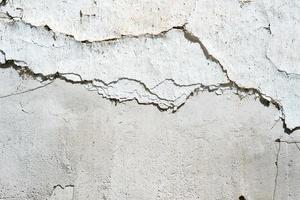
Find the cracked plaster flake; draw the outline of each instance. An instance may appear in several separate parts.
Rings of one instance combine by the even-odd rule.
[[[292,135],[283,134],[281,120],[274,124],[278,114],[274,106],[265,107],[248,95],[241,99],[228,90],[219,96],[206,92],[189,100],[181,110],[172,115],[167,112],[159,112],[153,107],[127,103],[116,106],[77,86],[59,80],[42,82],[28,78],[21,78],[14,68],[3,65],[0,72],[0,135],[0,199],[18,200],[23,199],[73,200],[116,199],[142,200],[161,199],[222,199],[227,200],[238,199],[242,194],[246,199],[265,200],[300,199],[298,187],[300,183],[299,165],[300,139],[296,133]],[[202,0],[194,1],[47,1],[19,0],[9,1],[6,5],[0,0],[0,64],[12,61],[18,66],[26,66],[35,73],[40,73],[45,76],[59,72],[70,81],[90,80],[88,89],[95,90],[104,97],[124,101],[135,99],[142,103],[153,103],[162,108],[177,107],[183,104],[194,89],[209,87],[215,88],[228,81],[222,70],[226,71],[229,78],[241,87],[257,89],[283,106],[283,112],[287,126],[293,128],[300,125],[299,96],[300,87],[299,72],[299,4],[297,0],[251,1]],[[210,54],[220,62],[222,66],[206,59],[200,46],[185,39],[183,30],[171,27],[183,27],[198,37]],[[120,38],[113,41],[84,43],[79,40],[102,40]],[[38,26],[48,25],[53,32]],[[5,11],[15,20],[8,20]]]
[[[56,32],[72,35],[78,40],[88,40],[93,41],[119,37],[122,35],[138,35],[148,33],[153,34],[157,34],[174,26],[178,26],[183,25],[194,8],[195,0],[180,0],[176,1],[162,0],[143,1],[124,0],[120,1],[110,0],[103,1],[99,0],[66,0],[62,1],[28,0],[16,0],[8,2],[1,10],[4,12],[8,12],[14,17],[21,17],[25,21],[36,26],[42,26],[47,25]]]
[[[194,90],[202,85],[214,87],[228,82],[226,77],[219,66],[215,63],[206,59],[199,44],[192,43],[185,38],[183,31],[175,29],[168,32],[164,35],[159,37],[151,37],[145,36],[137,38],[126,38],[111,42],[91,43],[82,43],[78,42],[73,39],[62,34],[55,34],[42,28],[34,28],[20,21],[15,22],[11,21],[2,20],[0,24],[0,48],[5,54],[7,60],[23,61],[15,63],[18,65],[26,65],[35,73],[40,73],[44,75],[55,74],[57,71],[70,80],[76,81],[83,80],[93,80],[92,89],[96,89],[104,97],[121,100],[127,100],[136,99],[141,103],[154,103],[164,109],[171,107],[175,108],[183,104],[190,94]]]
[[[70,84],[57,79],[53,84],[29,93],[1,99],[0,114],[0,183],[0,199],[18,200],[23,199],[75,200],[118,199],[138,200],[165,199],[205,199],[210,200],[221,199],[228,200],[237,199],[242,195],[249,199],[261,200],[272,199],[275,187],[275,179],[277,172],[275,162],[278,150],[278,143],[274,142],[278,137],[285,141],[290,137],[283,132],[281,121],[274,125],[274,118],[278,112],[274,106],[265,107],[250,95],[242,100],[229,90],[220,96],[206,92],[193,98],[177,113],[159,112],[153,107],[139,105],[131,102],[117,105],[100,98],[94,92],[90,92],[77,85]],[[281,200],[286,191],[296,199],[300,198],[299,194],[296,190],[277,190],[274,200]],[[9,83],[17,87],[20,81],[19,75],[0,74],[2,80],[7,76],[16,81]],[[300,183],[296,178],[285,182],[284,188],[295,187]],[[288,169],[281,167],[276,180],[284,179]],[[294,155],[286,155],[282,160],[289,159],[299,162]],[[22,84],[30,84],[30,79]],[[281,154],[279,160],[281,165]],[[20,112],[22,108],[25,112]]]
[[[140,40],[145,39],[142,34],[157,34],[168,30],[173,27],[186,25],[187,30],[198,37],[212,55],[219,60],[223,67],[228,73],[230,79],[242,87],[258,89],[266,98],[270,98],[281,105],[286,124],[289,129],[294,129],[300,125],[300,98],[298,94],[300,90],[299,69],[299,55],[300,43],[298,38],[299,32],[299,16],[300,10],[299,1],[295,0],[276,1],[227,1],[223,0],[215,1],[206,0],[190,1],[153,1],[149,2],[137,1],[48,1],[20,0],[18,1],[10,1],[4,6],[0,7],[1,11],[35,26],[47,25],[55,32],[69,34],[79,40],[87,40],[92,41],[119,38],[123,35],[141,36]],[[101,86],[99,90],[103,96],[120,100],[137,99],[142,103],[154,103],[165,109],[170,107],[175,108],[183,104],[191,92],[200,85],[181,88],[167,82],[164,89],[157,89],[154,95],[145,91],[145,87],[140,84],[123,80],[126,84],[131,86],[125,88],[123,83],[118,82],[112,87],[102,87],[100,83],[94,83]],[[124,41],[116,42],[115,46],[124,45],[121,50],[135,51],[136,47],[126,46],[130,39]],[[147,75],[153,78],[158,73],[164,76],[164,72],[160,72],[161,68],[156,68]],[[110,60],[103,59],[110,63],[97,62],[95,66],[113,66],[116,62],[112,64]],[[219,80],[220,76],[218,71],[213,85],[224,82],[224,77]],[[191,54],[173,54],[175,63],[179,57],[187,57]],[[181,72],[186,70],[194,75],[194,69],[186,67],[185,62]],[[100,53],[91,52],[83,45],[84,52],[91,56]],[[164,55],[156,57],[150,54],[147,60],[162,59]],[[206,82],[193,82],[194,78],[187,77],[185,81],[193,84]],[[118,73],[119,69],[109,67],[108,73]],[[202,69],[200,74],[214,77]],[[68,63],[79,70],[77,65],[69,60]],[[109,45],[105,50],[118,51]],[[124,78],[131,77],[130,73],[124,72]],[[94,69],[86,69],[85,73],[89,72],[94,73]],[[138,79],[149,86],[146,79]],[[166,41],[161,41],[161,45],[167,47]],[[82,64],[87,61],[87,57],[81,60]],[[41,39],[45,36],[39,35],[35,37]],[[65,70],[66,66],[61,65],[60,69]],[[167,96],[159,96],[158,91]],[[156,79],[151,84],[159,83]],[[166,94],[170,91],[177,94]],[[82,45],[76,43],[77,48]],[[119,57],[120,53],[113,53]],[[186,52],[191,47],[187,46]],[[85,65],[85,68],[92,65]],[[158,63],[150,63],[154,65]]]
[[[300,125],[300,99],[299,95],[300,87],[300,75],[294,73],[299,73],[300,55],[299,33],[300,29],[299,18],[300,8],[298,0],[250,1],[246,3],[242,4],[237,1],[232,1],[220,0],[216,1],[206,0],[197,1],[196,8],[188,22],[187,29],[200,39],[210,54],[217,58],[227,72],[230,79],[236,82],[239,86],[249,88],[257,88],[264,94],[277,102],[282,106],[286,124],[288,128],[292,129]]]

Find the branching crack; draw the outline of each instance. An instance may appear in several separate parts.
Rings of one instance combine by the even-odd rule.
[[[85,43],[90,44],[108,42],[120,40],[127,38],[134,38],[145,37],[154,38],[163,37],[170,31],[175,29],[182,31],[186,39],[191,42],[199,44],[206,58],[211,61],[219,65],[221,69],[228,79],[228,83],[219,86],[216,88],[222,88],[224,87],[234,89],[238,91],[237,94],[249,94],[256,95],[259,99],[262,104],[266,106],[273,104],[277,109],[281,111],[282,115],[281,119],[283,122],[283,127],[285,132],[289,134],[296,130],[300,130],[300,127],[296,127],[292,129],[289,129],[286,124],[283,109],[281,105],[275,100],[271,97],[264,94],[258,89],[254,88],[241,87],[234,81],[229,77],[227,70],[220,62],[217,58],[210,54],[208,50],[198,37],[193,34],[186,29],[186,23],[181,26],[175,26],[167,30],[161,32],[157,34],[148,34],[148,33],[140,35],[121,35],[121,37],[116,38],[112,38],[99,41],[79,41],[74,38],[74,36],[61,33],[64,37],[68,37],[80,43]],[[158,98],[162,100],[169,101],[160,97],[151,91],[151,88],[147,88],[147,86],[142,82],[138,80],[125,77],[119,79],[108,83],[104,83],[103,81],[95,79],[96,80],[82,80],[79,74],[72,74],[80,77],[80,81],[74,81],[69,79],[64,76],[65,74],[57,72],[57,73],[48,75],[36,74],[27,67],[20,67],[16,65],[13,67],[21,74],[28,74],[34,77],[38,77],[44,80],[48,80],[59,79],[75,84],[90,84],[96,87],[92,82],[97,81],[107,86],[111,84],[115,83],[123,79],[125,79],[137,82],[150,94],[154,95]],[[56,38],[56,34],[48,25],[44,25],[44,30],[52,33],[54,38]],[[195,83],[200,88],[206,90],[211,91],[211,86],[206,86],[199,83]],[[170,79],[165,79],[173,82],[173,84],[180,87],[184,87],[185,85],[176,84],[174,80]],[[109,99],[115,102],[123,102],[128,100],[123,100],[111,98]],[[41,28],[28,23],[18,19],[19,20],[33,28]],[[154,105],[159,108],[159,110],[167,110],[170,108],[164,109],[160,108],[156,103],[149,103]],[[186,99],[193,95],[195,91],[188,95]],[[145,103],[138,102],[138,98],[134,98],[138,103],[143,104]],[[175,105],[171,108],[174,109]],[[11,20],[14,22],[14,18]]]
[[[120,99],[108,97],[100,93],[99,94],[103,97],[115,103],[115,104],[129,101],[134,100],[139,104],[144,105],[153,105],[157,107],[161,111],[165,111],[170,110],[175,113],[179,108],[183,106],[185,102],[178,106],[172,103],[181,97],[174,100],[163,98],[156,94],[153,90],[161,84],[166,81],[171,81],[175,86],[180,87],[186,87],[195,86],[196,89],[186,96],[186,100],[188,99],[200,90],[210,92],[214,92],[221,88],[225,89],[225,87],[229,89],[230,85],[226,83],[217,85],[204,85],[200,83],[191,84],[187,85],[183,85],[176,83],[176,81],[172,79],[166,79],[161,82],[152,88],[148,88],[146,84],[139,80],[125,77],[121,77],[116,80],[107,83],[99,79],[87,80],[83,79],[80,74],[72,73],[63,73],[57,72],[53,74],[44,75],[44,74],[34,72],[26,66],[20,66],[16,64],[18,63],[27,64],[21,61],[13,60],[6,60],[5,64],[0,65],[0,68],[8,68],[10,67],[16,70],[21,77],[29,77],[35,80],[41,80],[41,82],[50,81],[50,82],[38,87],[17,93],[10,94],[8,95],[0,96],[0,99],[18,95],[34,91],[47,86],[53,83],[57,79],[62,80],[69,83],[74,84],[88,85],[95,89],[102,88],[95,83],[100,83],[105,86],[109,87],[114,84],[117,84],[119,81],[126,80],[135,82],[142,86],[145,91],[154,96],[160,100],[170,103],[170,105],[165,108],[161,107],[158,103],[152,102],[146,103],[140,102],[138,98],[126,99]],[[67,78],[68,75],[72,75],[78,77],[79,80],[77,81]]]
[[[201,43],[200,39],[188,31],[183,26],[183,30],[185,38],[194,43],[198,43],[203,51],[203,52],[207,59],[218,64],[221,68],[223,72],[226,76],[232,88],[236,88],[239,92],[245,93],[249,93],[257,95],[259,97],[260,101],[263,105],[268,106],[270,103],[274,105],[282,114],[281,121],[282,119],[284,131],[289,134],[297,130],[300,130],[300,127],[296,127],[292,129],[289,129],[285,121],[285,115],[284,117],[283,107],[275,100],[271,97],[264,94],[262,92],[255,88],[249,88],[241,87],[234,81],[230,78],[226,69],[220,62],[220,61],[211,54],[209,52],[202,42]]]

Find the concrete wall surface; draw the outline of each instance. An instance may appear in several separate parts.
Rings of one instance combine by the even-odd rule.
[[[106,0],[0,0],[0,200],[300,200],[300,1],[293,0]]]

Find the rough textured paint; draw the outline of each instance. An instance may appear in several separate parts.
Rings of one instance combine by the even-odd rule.
[[[127,0],[123,1],[77,0],[52,1],[48,0],[0,0],[0,200],[182,200],[234,200],[299,200],[300,134],[300,70],[299,66],[300,5],[297,0],[180,0],[176,1],[158,0]]]

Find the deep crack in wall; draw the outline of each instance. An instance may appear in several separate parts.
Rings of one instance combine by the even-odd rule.
[[[299,54],[300,4],[295,0],[253,1],[227,0],[182,0],[173,2],[164,0],[144,1],[115,1],[83,0],[73,1],[1,0],[0,5],[0,161],[0,199],[97,200],[201,199],[294,200],[300,199],[299,187],[300,147],[299,129],[300,125],[300,58]]]

